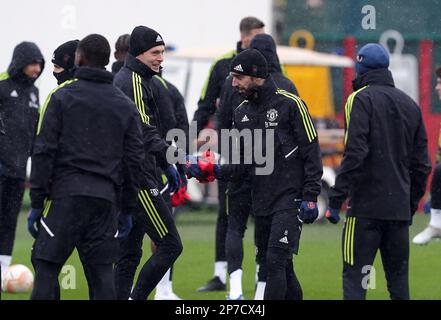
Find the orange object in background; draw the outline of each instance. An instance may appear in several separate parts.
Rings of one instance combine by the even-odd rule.
[[[294,82],[297,88],[299,95],[307,104],[309,112],[313,118],[334,118],[335,114],[333,92],[330,70],[329,67],[323,66],[310,66],[284,65],[286,76]]]

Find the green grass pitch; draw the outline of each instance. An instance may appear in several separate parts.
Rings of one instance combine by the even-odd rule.
[[[213,271],[215,225],[216,215],[214,210],[201,210],[180,213],[177,217],[177,223],[184,245],[183,253],[175,265],[173,284],[174,290],[180,297],[190,300],[224,300],[227,292],[201,293],[194,291],[212,277]],[[301,239],[299,255],[294,258],[295,269],[303,288],[305,299],[341,299],[342,295],[341,284],[341,275],[342,263],[340,247],[341,231],[343,226],[341,222],[336,226],[325,222],[304,226]],[[441,241],[435,241],[426,246],[419,246],[411,245],[410,276],[411,298],[416,299],[441,299],[441,293]],[[251,220],[244,241],[245,253],[243,286],[245,299],[252,299],[254,295],[254,283],[255,273],[253,235],[254,228]],[[32,239],[26,230],[26,212],[20,214],[13,256],[13,263],[25,264],[33,270],[30,261],[30,251],[32,243]],[[70,289],[63,289],[61,293],[62,299],[88,299],[87,286],[79,259],[76,253],[66,263],[75,267],[76,280],[73,286],[70,282]],[[388,299],[388,295],[380,257],[378,253],[375,264],[376,270],[376,288],[368,291],[368,299]],[[430,217],[418,214],[411,229],[411,238],[425,227]],[[29,299],[29,294],[3,294],[1,299]],[[149,239],[145,238],[144,245],[144,256],[142,261],[146,261],[150,251]],[[67,274],[60,274],[60,284],[64,281],[68,284],[71,278],[63,278]]]

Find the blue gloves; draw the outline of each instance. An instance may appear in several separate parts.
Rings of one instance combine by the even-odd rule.
[[[124,214],[120,213],[118,217],[118,234],[117,238],[122,238],[127,237],[131,230],[133,225],[132,216],[131,214]]]
[[[180,176],[180,182],[179,189],[185,186],[186,187],[188,183],[186,175],[187,169],[186,170],[186,165],[181,164],[177,163],[176,166],[177,166],[177,170]]]
[[[339,215],[340,209],[332,208],[328,208],[325,215],[328,220],[333,224],[337,224],[338,223],[340,219]]]
[[[214,163],[214,155],[211,151],[207,151],[200,157],[190,155],[186,156],[186,160],[187,176],[190,178],[195,177],[200,183],[212,182],[217,178],[215,177],[216,173],[215,172],[219,173],[220,167]]]
[[[302,201],[300,208],[299,218],[303,223],[310,224],[314,222],[317,218],[319,213],[318,209],[317,204],[316,202],[308,201]]]
[[[170,193],[172,193],[178,190],[180,186],[180,181],[181,179],[179,174],[175,167],[173,165],[169,165],[164,171],[168,181],[168,188]]]
[[[424,204],[424,205],[423,209],[425,214],[429,214],[430,213],[431,205],[431,198],[429,198]]]
[[[28,230],[32,237],[35,239],[37,238],[39,230],[38,229],[38,223],[42,215],[43,209],[39,209],[31,208],[27,219],[28,225]]]
[[[187,155],[186,158],[187,176],[190,178],[194,177],[198,179],[201,178],[202,178],[202,172],[198,164],[198,157],[190,155]]]

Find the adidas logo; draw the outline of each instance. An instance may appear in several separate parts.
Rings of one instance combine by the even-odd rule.
[[[239,66],[238,64],[235,68],[234,66],[234,70],[241,72],[243,72],[243,69],[240,63]]]
[[[162,42],[163,40],[159,34],[156,39],[156,42]]]
[[[288,240],[286,236],[285,236],[278,241],[282,243],[288,244]]]
[[[13,90],[10,95],[12,97],[18,97],[18,94],[16,90]]]
[[[248,122],[249,121],[249,117],[248,119],[247,115],[244,115],[244,116],[241,121],[242,122]]]

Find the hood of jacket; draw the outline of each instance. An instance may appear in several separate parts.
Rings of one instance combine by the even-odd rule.
[[[30,64],[37,62],[41,64],[41,71],[40,76],[43,71],[45,63],[43,56],[40,50],[35,43],[31,42],[22,42],[16,46],[14,50],[12,59],[7,71],[7,72],[11,78],[22,78],[26,77],[23,73],[23,68]],[[33,83],[37,80],[38,76],[36,79],[30,79],[30,82]]]
[[[281,72],[280,62],[277,53],[276,45],[273,38],[267,34],[258,34],[254,36],[254,37],[250,45],[250,47],[258,50],[265,58],[267,60],[269,73],[277,72]]]

